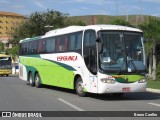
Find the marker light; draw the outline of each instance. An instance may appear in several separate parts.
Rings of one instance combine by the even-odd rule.
[[[113,84],[117,82],[113,79],[110,79],[104,78],[100,80],[104,83],[109,83]]]

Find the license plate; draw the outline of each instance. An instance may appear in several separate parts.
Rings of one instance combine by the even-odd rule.
[[[126,87],[121,89],[123,90],[121,91],[125,91],[129,92],[130,91],[130,87]]]

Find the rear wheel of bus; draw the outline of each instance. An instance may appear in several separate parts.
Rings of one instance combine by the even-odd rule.
[[[84,92],[83,82],[81,77],[78,77],[77,82],[76,80],[75,88],[77,95],[82,97],[86,96],[86,92]]]
[[[42,86],[41,81],[41,79],[38,73],[36,73],[35,77],[34,81],[35,79],[35,87],[40,88]]]
[[[30,71],[29,76],[29,84],[32,86],[34,86],[34,83],[32,73]]]

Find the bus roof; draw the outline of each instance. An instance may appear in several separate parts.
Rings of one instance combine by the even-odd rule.
[[[88,29],[91,29],[96,31],[103,30],[116,30],[129,31],[138,32],[142,32],[140,29],[129,27],[118,25],[112,25],[102,24],[100,25],[96,25],[80,26],[71,26],[63,28],[52,30],[46,33],[45,35],[32,38],[27,38],[20,41],[20,43],[23,42],[25,42],[39,39],[40,38],[45,38],[55,36],[66,34],[75,32],[84,31]]]
[[[52,30],[48,32],[43,36],[42,37],[42,38],[54,36],[64,34],[75,32],[82,31],[89,29],[92,29],[96,31],[103,30],[116,30],[131,31],[138,32],[142,32],[140,29],[129,27],[117,25],[110,25],[102,24],[100,25],[96,25],[80,26],[71,26],[64,28],[53,30]]]
[[[30,41],[36,40],[40,38],[41,38],[41,36],[37,36],[37,37],[30,38],[26,38],[22,40],[20,40],[20,43]]]
[[[0,57],[10,57],[10,55],[0,54]]]

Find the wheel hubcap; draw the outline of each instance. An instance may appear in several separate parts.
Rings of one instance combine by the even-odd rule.
[[[77,88],[79,89],[77,89],[79,93],[82,93],[83,91],[83,87],[82,82],[79,82],[77,86],[79,86]]]
[[[39,82],[39,77],[37,75],[35,79],[36,84],[40,83]]]
[[[30,79],[29,80],[31,85],[32,83],[32,77],[30,75]]]

